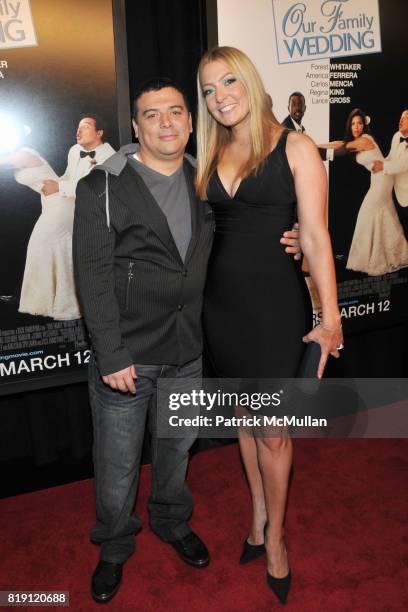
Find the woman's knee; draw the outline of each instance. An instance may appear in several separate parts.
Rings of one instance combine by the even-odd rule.
[[[267,450],[271,452],[282,452],[290,448],[291,448],[291,441],[288,435],[284,432],[263,432],[263,434],[256,437],[256,442],[259,450]]]

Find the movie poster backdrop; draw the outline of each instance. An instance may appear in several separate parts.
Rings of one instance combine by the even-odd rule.
[[[8,0],[0,2],[0,349],[0,393],[9,393],[36,387],[72,382],[85,378],[87,362],[90,354],[85,330],[72,284],[72,254],[71,250],[72,214],[75,200],[54,195],[45,198],[40,192],[45,180],[57,180],[66,171],[68,151],[76,142],[77,123],[84,117],[96,114],[105,124],[105,140],[116,150],[119,145],[113,9],[112,0]],[[21,298],[23,279],[28,296],[40,294],[45,306]],[[21,167],[29,159],[29,167]]]
[[[84,379],[89,349],[82,319],[71,314],[59,319],[18,311],[26,263],[36,263],[29,255],[29,239],[48,204],[40,194],[43,180],[64,175],[69,148],[75,143],[77,122],[87,114],[98,114],[107,122],[106,140],[117,150],[119,143],[114,28],[111,0],[7,0],[0,3],[0,394]],[[347,117],[354,108],[361,108],[380,155],[387,156],[403,110],[407,107],[405,66],[408,49],[406,30],[408,6],[405,0],[258,0],[217,0],[218,42],[241,48],[254,60],[272,97],[274,113],[281,122],[288,116],[288,96],[295,91],[303,93],[307,107],[301,124],[319,146],[343,139]],[[382,176],[373,178],[369,159],[349,153],[325,162],[329,178],[329,227],[332,238],[338,282],[339,303],[346,333],[391,325],[407,318],[408,272],[406,255],[407,207],[391,200],[391,190]],[[26,148],[43,161],[40,176],[20,172],[1,163],[6,154]],[[371,268],[355,270],[349,261],[353,244],[357,259],[367,259],[368,248],[377,255]],[[57,224],[50,228],[50,240],[44,240],[44,253],[50,252],[50,242],[60,228]],[[384,240],[394,253],[383,257],[385,269],[380,268]],[[307,278],[314,301],[316,322],[320,311],[315,291]],[[42,262],[44,276],[49,264]]]
[[[255,0],[249,3],[244,0],[217,0],[218,41],[220,45],[232,45],[245,51],[255,63],[272,98],[274,114],[282,123],[288,116],[289,97],[294,91],[303,94],[306,106],[302,122],[306,132],[318,146],[344,140],[347,117],[354,109],[361,108],[364,118],[364,133],[368,132],[376,148],[357,154],[349,150],[332,151],[333,161],[325,161],[329,182],[328,223],[333,245],[338,284],[338,295],[344,330],[349,333],[392,325],[406,319],[408,314],[408,202],[395,199],[393,192],[395,176],[371,172],[374,161],[381,161],[389,155],[392,139],[398,131],[401,114],[408,106],[405,67],[408,50],[406,27],[408,16],[408,3],[404,0],[318,0]],[[320,307],[311,280],[307,277],[315,308],[315,320],[319,321]],[[408,184],[402,188],[407,194]],[[403,180],[408,181],[408,171]]]

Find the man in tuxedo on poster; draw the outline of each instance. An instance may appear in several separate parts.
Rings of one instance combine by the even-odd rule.
[[[95,116],[90,115],[82,118],[77,126],[76,137],[77,143],[71,147],[68,154],[67,167],[64,175],[60,177],[58,181],[50,180],[45,181],[41,192],[46,196],[59,192],[62,197],[75,197],[76,186],[79,180],[88,174],[94,165],[104,162],[109,157],[113,155],[115,151],[109,143],[103,142],[104,133],[105,131],[100,119]]]
[[[289,129],[297,131],[301,133],[306,131],[302,123],[302,122],[306,109],[305,97],[302,93],[297,91],[292,93],[289,97],[288,106],[289,115],[282,121],[282,125],[283,125]]]
[[[197,434],[192,428],[184,438],[159,438],[156,418],[165,418],[167,406],[157,405],[157,387],[164,379],[171,379],[172,391],[185,390],[186,379],[196,388],[202,376],[202,347],[201,312],[208,259],[213,241],[213,214],[209,205],[198,200],[193,187],[194,173],[193,160],[184,153],[193,126],[185,93],[169,78],[152,79],[140,87],[133,100],[133,127],[139,144],[123,146],[119,152],[80,181],[77,188],[73,248],[77,287],[86,324],[91,336],[93,355],[89,369],[89,390],[93,417],[95,478],[97,520],[91,532],[92,541],[101,545],[100,558],[91,580],[91,594],[97,603],[109,601],[120,588],[123,565],[135,549],[135,535],[141,528],[141,520],[132,513],[136,495],[145,425],[149,419],[152,438],[152,490],[148,505],[151,530],[163,541],[169,544],[183,561],[198,569],[209,564],[209,553],[204,543],[187,524],[193,507],[191,493],[186,482],[189,450]],[[287,232],[281,240],[288,252],[299,254],[297,232]]]
[[[41,191],[44,196],[49,196],[58,192],[64,198],[69,198],[74,199],[77,184],[80,179],[89,173],[93,166],[104,161],[116,152],[109,143],[103,142],[105,130],[102,121],[95,115],[84,116],[80,121],[76,130],[76,139],[77,143],[71,147],[68,153],[67,166],[65,173],[57,180],[44,180]],[[15,288],[13,294],[7,295],[0,295],[0,302],[14,304],[19,302],[19,295],[21,291],[21,278]]]
[[[289,129],[302,133],[307,132],[302,122],[306,109],[305,97],[301,92],[295,91],[289,96],[288,107],[289,115],[282,121],[282,125]],[[318,147],[318,149],[320,156],[323,161],[333,161],[336,152],[332,148],[328,149]],[[340,143],[336,143],[337,148],[340,148]]]
[[[399,129],[394,135],[392,139],[390,152],[384,161],[377,160],[373,163],[372,172],[376,173],[381,171],[394,177],[393,200],[405,235],[408,241],[408,108],[405,108],[401,115],[399,123]]]

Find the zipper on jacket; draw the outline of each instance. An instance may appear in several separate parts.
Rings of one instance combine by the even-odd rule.
[[[130,308],[129,307],[129,299],[130,287],[132,280],[134,276],[133,272],[134,262],[130,261],[128,265],[127,283],[126,298],[126,309]]]

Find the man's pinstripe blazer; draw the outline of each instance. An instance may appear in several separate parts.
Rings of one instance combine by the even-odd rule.
[[[184,263],[180,256],[170,231],[164,214],[139,175],[130,165],[123,153],[119,152],[80,181],[77,188],[73,243],[74,267],[79,298],[101,375],[111,374],[133,364],[183,364],[198,357],[202,351],[201,311],[207,264],[212,244],[214,225],[212,210],[208,204],[197,199],[193,187],[194,167],[185,159],[183,163],[191,204],[192,236]]]

